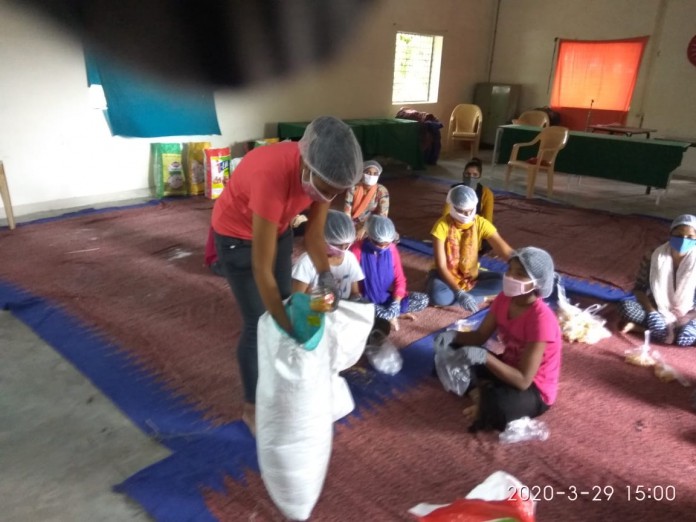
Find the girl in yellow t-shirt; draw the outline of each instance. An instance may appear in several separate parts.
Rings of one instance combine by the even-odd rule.
[[[435,263],[429,274],[427,287],[431,303],[437,306],[447,306],[456,303],[470,311],[476,311],[487,296],[497,295],[502,290],[502,273],[488,272],[479,272],[478,254],[483,240],[487,240],[495,254],[507,261],[512,253],[512,249],[501,237],[492,223],[476,213],[478,198],[475,191],[469,187],[460,185],[451,189],[446,197],[450,209],[449,213],[438,220],[431,231]]]

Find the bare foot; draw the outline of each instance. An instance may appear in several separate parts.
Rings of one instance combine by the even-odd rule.
[[[245,402],[243,407],[242,420],[247,426],[254,438],[256,434],[255,413],[255,404],[251,403]]]
[[[478,404],[473,404],[463,409],[465,410],[462,412],[466,420],[472,423],[476,421],[478,417],[479,408]]]
[[[480,396],[480,392],[478,388],[474,388],[466,395],[472,400],[472,404],[464,409],[462,413],[469,422],[473,424],[478,418],[479,414]]]
[[[413,321],[415,321],[416,320],[416,316],[412,313],[407,313],[402,315],[401,314],[400,319],[408,320]]]

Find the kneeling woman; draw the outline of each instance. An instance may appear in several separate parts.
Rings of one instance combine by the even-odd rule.
[[[525,247],[514,252],[509,262],[509,269],[503,278],[503,292],[495,298],[488,313],[477,330],[472,332],[445,332],[436,337],[436,343],[450,344],[465,351],[465,359],[473,368],[476,379],[469,392],[475,405],[465,411],[472,422],[471,430],[484,429],[504,430],[508,422],[527,416],[533,418],[545,412],[556,400],[561,362],[562,344],[561,332],[555,314],[543,300],[551,294],[554,284],[554,267],[552,257],[543,250],[533,247]],[[505,350],[499,357],[481,347],[497,329]]]
[[[635,283],[634,292],[636,299],[623,301],[619,306],[624,323],[623,330],[625,332],[637,325],[651,331],[652,338],[657,341],[680,346],[693,346],[696,342],[696,247],[696,215],[680,215],[671,224],[669,241],[661,245],[644,258]]]
[[[476,213],[478,199],[474,190],[465,186],[454,186],[447,195],[447,202],[450,206],[449,214],[440,218],[435,224],[432,230],[435,265],[429,274],[428,289],[431,304],[438,306],[447,306],[457,303],[466,310],[475,312],[486,297],[498,294],[501,288],[501,274],[493,272],[479,271],[479,260],[478,253],[481,249],[481,241],[487,240],[495,254],[505,260],[509,259],[512,249],[501,237],[492,223]]]
[[[418,292],[407,292],[407,282],[403,269],[399,253],[394,242],[398,235],[390,218],[374,215],[369,218],[366,227],[367,238],[353,245],[351,250],[358,260],[364,274],[365,278],[360,284],[361,293],[364,298],[375,304],[376,317],[391,321],[396,320],[400,315],[419,312],[428,306],[428,295]]]

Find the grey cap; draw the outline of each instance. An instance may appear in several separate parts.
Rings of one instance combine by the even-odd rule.
[[[451,189],[448,193],[447,198],[447,202],[454,207],[462,209],[471,209],[476,207],[478,200],[475,190],[467,186],[459,185]]]
[[[367,222],[366,227],[368,237],[373,241],[377,243],[382,243],[393,242],[396,238],[396,232],[394,224],[389,218],[377,215],[371,215]]]
[[[330,209],[327,214],[324,231],[324,237],[326,242],[333,245],[341,245],[355,242],[356,233],[354,224],[350,216],[340,211]]]
[[[670,231],[679,226],[685,225],[694,228],[696,231],[696,216],[688,214],[683,214],[674,219],[670,227]]]
[[[373,167],[377,169],[378,171],[378,175],[380,175],[383,171],[383,167],[377,161],[371,160],[369,160],[364,162],[362,167],[363,171],[363,172],[368,168]]]
[[[519,260],[530,278],[535,279],[537,291],[542,298],[546,298],[550,296],[553,290],[555,276],[553,259],[546,251],[536,247],[524,247],[514,251],[511,257]]]
[[[354,186],[360,179],[362,175],[362,151],[350,127],[339,119],[331,116],[323,116],[315,119],[308,125],[299,143],[300,154],[309,168],[324,181],[331,186],[344,189]]]

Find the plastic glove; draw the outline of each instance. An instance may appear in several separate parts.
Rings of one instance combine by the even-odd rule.
[[[434,347],[436,352],[441,351],[449,347],[456,337],[458,332],[449,330],[439,334],[435,336],[434,341]]]
[[[478,305],[475,298],[470,294],[460,289],[456,294],[456,300],[459,305],[464,309],[468,311],[475,312],[478,310]]]
[[[340,297],[340,288],[338,282],[330,271],[326,271],[318,274],[318,287],[320,291],[333,294],[333,301],[330,310],[334,312],[337,308]]]
[[[462,349],[462,359],[466,361],[470,365],[476,365],[485,364],[487,359],[488,352],[486,349],[479,347],[469,346]]]

